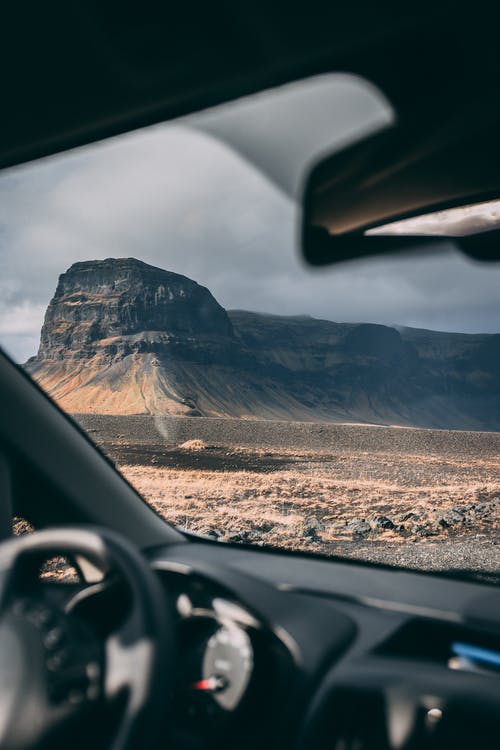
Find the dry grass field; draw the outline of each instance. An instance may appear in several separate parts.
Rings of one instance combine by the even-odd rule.
[[[126,417],[119,422],[93,422],[92,435],[149,503],[169,522],[195,533],[201,533],[223,541],[240,542],[368,559],[427,568],[472,567],[487,570],[500,570],[500,435],[493,433],[469,433],[360,426],[289,425],[244,423],[224,430],[224,425],[208,424],[212,420],[186,420],[169,440],[159,441],[158,430],[141,428],[127,432]],[[214,442],[195,436],[213,432]],[[318,429],[323,437],[320,449],[316,443]],[[230,444],[241,438],[247,445]]]

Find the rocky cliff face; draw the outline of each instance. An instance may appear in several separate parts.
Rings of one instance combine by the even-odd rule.
[[[38,354],[27,363],[27,369],[65,409],[74,412],[115,413],[149,413],[198,414],[196,384],[191,387],[186,369],[202,367],[205,362],[217,367],[232,359],[237,343],[230,318],[208,290],[186,277],[160,269],[131,258],[76,263],[60,277],[55,294],[47,309]]]
[[[123,353],[126,349],[137,350],[141,349],[141,340],[151,342],[156,338],[163,340],[169,336],[180,341],[190,338],[233,337],[232,326],[227,314],[207,289],[186,277],[151,266],[131,258],[77,263],[59,278],[58,286],[46,312],[38,355],[38,359],[65,359],[72,356],[91,355],[103,347],[111,354],[120,344]]]
[[[500,430],[500,335],[477,335],[446,333],[407,328],[398,329],[374,324],[340,324],[304,317],[289,318],[238,311],[229,312],[234,328],[266,369],[274,368],[286,391],[300,404],[327,420],[454,429]]]
[[[54,296],[47,310],[38,354],[26,364],[28,370],[66,410],[75,413],[148,413],[326,421],[366,422],[466,429],[500,429],[500,335],[469,336],[365,324],[338,324],[306,317],[283,317],[236,311],[227,313],[204,287],[185,277],[129,258],[77,263],[61,276]]]

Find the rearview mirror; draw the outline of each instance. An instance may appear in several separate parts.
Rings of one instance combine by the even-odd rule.
[[[490,133],[462,132],[462,128],[434,133],[416,142],[414,137],[394,128],[321,161],[313,168],[306,182],[303,203],[302,248],[306,261],[316,266],[363,256],[434,246],[451,240],[470,256],[485,260],[500,260],[500,147]]]

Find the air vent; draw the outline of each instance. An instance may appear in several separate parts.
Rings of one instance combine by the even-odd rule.
[[[500,637],[479,630],[442,623],[414,620],[404,626],[380,646],[375,653],[384,656],[423,660],[446,666],[451,669],[473,672],[486,672],[500,676]]]

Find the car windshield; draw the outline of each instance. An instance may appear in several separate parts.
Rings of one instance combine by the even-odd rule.
[[[298,197],[306,172],[318,156],[385,126],[394,119],[388,103],[367,83],[348,76],[330,76],[298,83],[176,121],[150,127],[4,172],[0,177],[0,344],[66,412],[73,416],[159,514],[179,528],[223,542],[268,546],[429,570],[498,572],[500,552],[500,266],[470,261],[453,248],[357,261],[325,269],[306,268],[297,249]]]

